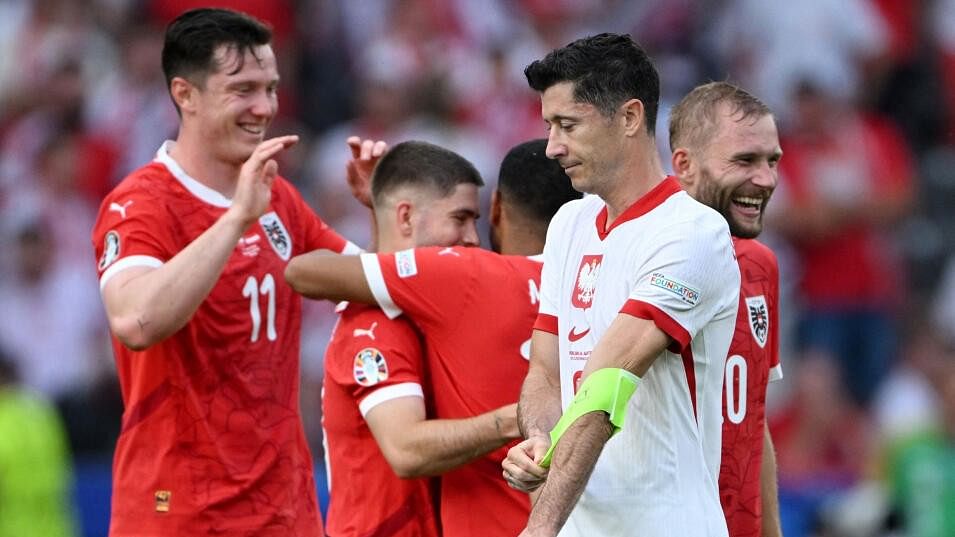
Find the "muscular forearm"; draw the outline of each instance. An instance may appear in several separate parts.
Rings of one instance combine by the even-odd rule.
[[[402,435],[402,444],[399,448],[403,455],[399,464],[391,463],[398,475],[403,478],[438,475],[465,464],[502,446],[512,440],[519,438],[519,432],[516,424],[515,405],[509,405],[471,418],[427,420],[416,423],[407,434]]]
[[[185,248],[158,268],[135,275],[130,268],[128,274],[119,273],[107,285],[115,288],[103,290],[111,327],[121,342],[132,349],[143,349],[163,340],[184,326],[213,288],[242,234],[250,224],[234,212],[228,210],[223,216]]]
[[[604,446],[611,435],[612,429],[606,414],[601,412],[592,412],[581,417],[565,432],[556,449],[548,477],[533,508],[527,527],[527,535],[551,537],[557,534],[566,521],[583,491]]]
[[[764,442],[760,477],[761,481],[762,527],[762,537],[782,537],[779,513],[776,461],[774,447],[767,427],[764,434]]]
[[[531,365],[521,390],[520,402],[518,406],[518,420],[521,432],[525,438],[536,435],[547,435],[557,422],[561,414],[560,392],[559,379],[553,379],[541,368]]]

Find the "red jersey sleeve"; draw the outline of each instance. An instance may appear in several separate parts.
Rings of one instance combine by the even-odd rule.
[[[115,274],[125,269],[137,266],[158,267],[172,257],[178,250],[170,233],[170,224],[176,222],[156,194],[150,191],[148,182],[140,176],[123,187],[118,188],[103,201],[93,228],[91,238],[93,244],[101,288]]]
[[[357,404],[362,415],[366,415],[374,406],[395,398],[409,396],[423,397],[422,384],[423,359],[420,338],[414,327],[403,318],[389,319],[377,308],[361,305],[352,304],[342,313],[327,351],[326,360],[329,373],[332,380],[343,387]]]
[[[439,323],[445,326],[452,326],[461,320],[470,298],[469,294],[475,288],[470,283],[474,275],[470,249],[457,247],[431,247],[405,250],[390,254],[362,254],[361,258],[365,276],[378,304],[389,317],[393,318],[406,312],[421,326]]]
[[[281,179],[281,186],[290,201],[296,216],[294,221],[302,227],[301,231],[305,239],[301,243],[304,250],[295,252],[296,255],[318,249],[325,249],[338,253],[354,255],[360,253],[361,249],[349,241],[345,239],[319,217],[304,200],[296,188],[285,179]]]

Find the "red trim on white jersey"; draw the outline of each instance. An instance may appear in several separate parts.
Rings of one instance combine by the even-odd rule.
[[[679,354],[685,349],[689,347],[691,337],[687,330],[669,315],[659,308],[649,303],[632,299],[629,299],[620,310],[621,313],[625,313],[638,318],[652,320],[656,326],[675,341],[667,348],[675,354]]]
[[[678,181],[673,176],[668,176],[650,191],[635,202],[616,218],[611,224],[607,227],[608,211],[606,205],[598,214],[596,220],[596,228],[600,241],[604,240],[614,228],[626,222],[637,218],[649,212],[661,204],[672,195],[682,191]]]
[[[558,336],[558,319],[556,316],[543,313],[540,313],[537,318],[533,327],[535,330],[539,330],[553,334]]]

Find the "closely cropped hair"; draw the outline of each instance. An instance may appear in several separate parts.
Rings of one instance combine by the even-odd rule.
[[[377,163],[372,176],[372,195],[375,206],[381,204],[385,196],[405,186],[429,188],[439,197],[447,197],[460,184],[472,184],[478,187],[483,186],[484,182],[473,164],[455,152],[430,143],[418,141],[406,141],[393,146]]]
[[[537,139],[514,146],[504,158],[501,164],[498,183],[498,189],[501,200],[520,210],[521,214],[546,226],[560,207],[568,201],[581,198],[582,194],[573,188],[569,178],[556,160],[548,158],[545,153],[547,143],[546,139]]]
[[[217,70],[214,54],[217,48],[222,45],[233,47],[240,53],[235,73],[242,69],[245,51],[255,52],[256,47],[269,44],[272,37],[271,28],[265,23],[246,14],[228,9],[210,8],[200,8],[187,11],[178,16],[166,29],[162,57],[162,66],[168,88],[174,77],[182,77],[197,85],[203,84],[207,76]]]
[[[594,105],[604,116],[611,117],[618,107],[630,99],[638,99],[643,103],[648,133],[654,133],[660,92],[659,76],[649,56],[629,35],[605,33],[577,40],[564,47],[551,51],[544,59],[535,61],[525,68],[525,75],[531,88],[541,93],[552,86],[562,82],[572,82],[574,86],[574,97],[576,101]]]
[[[756,97],[731,83],[721,81],[712,82],[696,87],[689,93],[670,111],[669,140],[671,152],[680,147],[694,148],[703,146],[706,139],[714,135],[718,119],[717,115],[721,104],[725,103],[731,107],[731,113],[738,121],[749,120],[756,121],[767,115],[771,115],[770,109]]]

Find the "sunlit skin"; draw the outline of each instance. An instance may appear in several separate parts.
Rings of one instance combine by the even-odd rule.
[[[204,80],[193,83],[195,104],[193,118],[198,128],[198,135],[205,149],[217,159],[226,162],[240,164],[248,159],[257,145],[264,140],[266,131],[278,111],[277,91],[279,78],[275,56],[271,46],[263,45],[242,52],[242,65],[239,71],[239,52],[235,47],[219,46],[214,55],[218,69]]]
[[[728,222],[732,235],[741,238],[754,238],[760,234],[765,209],[778,182],[778,164],[782,155],[775,121],[771,115],[765,115],[757,119],[740,117],[732,114],[727,105],[722,105],[718,117],[718,121],[706,147],[696,152],[682,148],[674,152],[674,167],[688,192],[696,199],[720,212]],[[683,150],[691,161],[697,159],[695,164],[690,164],[686,171],[681,170],[678,154]]]
[[[548,141],[546,155],[557,160],[570,178],[573,186],[577,191],[597,194],[603,197],[627,173],[619,168],[625,162],[617,156],[626,152],[622,143],[626,140],[623,116],[618,113],[611,117],[604,116],[594,105],[575,101],[573,95],[573,82],[561,82],[546,89],[541,95],[542,115],[546,125]]]
[[[413,241],[415,245],[464,246],[479,246],[480,241],[476,225],[479,214],[478,187],[473,184],[458,184],[452,193],[440,199],[430,199],[426,202],[416,204],[416,210],[412,215]]]

